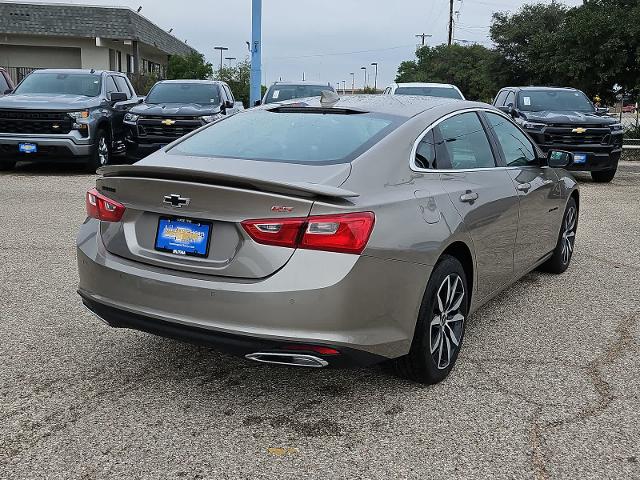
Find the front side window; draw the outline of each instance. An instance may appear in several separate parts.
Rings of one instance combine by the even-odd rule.
[[[468,112],[453,116],[439,124],[438,128],[451,169],[470,169],[495,167],[495,161],[490,144],[483,126],[476,112]],[[445,165],[440,165],[440,168],[445,168]]]
[[[221,102],[220,92],[217,85],[212,84],[192,83],[166,82],[168,83],[159,83],[155,85],[146,97],[145,103],[150,104],[179,103],[183,104],[214,105],[219,105]]]
[[[503,106],[504,104],[504,102],[508,93],[508,91],[501,91],[498,95],[494,101],[493,105],[498,106]]]
[[[108,76],[110,77],[107,77],[106,86],[106,90],[107,96],[111,94],[111,93],[118,92],[118,89],[114,79],[112,76]]]
[[[318,112],[308,109],[298,109],[307,111],[301,112],[291,109],[285,112],[279,112],[263,110],[249,111],[226,118],[187,138],[168,151],[171,154],[177,154],[206,157],[220,157],[264,161],[307,164],[348,163],[369,148],[397,126],[402,120],[392,116],[366,113],[349,114]]]
[[[22,81],[16,90],[15,94],[45,94],[76,95],[91,97],[95,97],[101,94],[101,76],[93,74],[48,73],[36,73],[30,75]]]
[[[119,91],[126,94],[128,99],[130,99],[132,94],[132,93],[129,88],[128,84],[124,77],[116,76],[115,81]]]
[[[536,155],[534,147],[523,132],[522,132],[507,119],[500,115],[492,113],[485,113],[495,133],[504,155],[507,166],[524,166],[536,163]]]
[[[515,107],[515,95],[513,91],[509,92],[506,99],[504,103],[505,106],[511,106]]]
[[[7,82],[3,74],[0,71],[0,94],[4,94],[5,91],[9,89],[8,83]]]

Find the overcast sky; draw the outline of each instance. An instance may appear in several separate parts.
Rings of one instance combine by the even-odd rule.
[[[350,72],[355,72],[356,86],[362,86],[364,73],[360,68],[367,65],[371,76],[369,84],[373,85],[373,62],[379,62],[378,86],[383,86],[393,81],[400,61],[414,58],[415,47],[419,41],[414,35],[421,33],[434,35],[426,41],[431,45],[447,42],[448,0],[321,0],[263,0],[263,84],[279,80],[300,80],[304,72],[307,79],[336,83],[345,79],[350,86],[351,80]],[[142,14],[164,29],[173,28],[175,35],[200,51],[217,67],[221,60],[212,47],[220,45],[231,48],[225,55],[242,59],[249,54],[245,43],[251,36],[251,0],[115,0],[116,4],[134,8],[143,7]],[[515,11],[527,1],[522,0],[455,0],[455,10],[460,11],[454,38],[489,45],[488,30],[493,11]],[[39,0],[48,3],[100,4],[112,5],[114,0]],[[583,0],[564,0],[567,5],[581,4]]]

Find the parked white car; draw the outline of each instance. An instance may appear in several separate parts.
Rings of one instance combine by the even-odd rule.
[[[416,82],[412,83],[393,83],[384,90],[383,94],[388,95],[409,95],[428,96],[450,98],[465,100],[465,98],[459,89],[455,85],[438,83],[423,83]]]

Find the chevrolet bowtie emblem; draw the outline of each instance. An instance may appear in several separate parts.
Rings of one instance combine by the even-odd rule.
[[[163,203],[171,206],[175,208],[180,208],[183,206],[188,206],[190,203],[190,198],[184,198],[180,196],[182,195],[176,194],[169,194],[171,195],[164,196]]]
[[[581,134],[586,132],[587,130],[586,128],[578,127],[579,128],[574,128],[572,131],[572,133],[576,133]]]
[[[177,122],[175,121],[170,119],[166,119],[161,122],[161,123],[166,126],[171,126],[175,124]]]

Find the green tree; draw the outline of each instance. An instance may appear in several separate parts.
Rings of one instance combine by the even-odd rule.
[[[176,55],[170,57],[168,65],[167,74],[167,79],[197,79],[202,80],[211,78],[213,75],[213,68],[211,63],[207,62],[202,54],[195,52],[185,56]]]
[[[251,107],[254,105],[250,105],[250,81],[251,65],[249,59],[239,62],[233,67],[224,67],[216,72],[215,78],[228,84],[237,100],[241,101],[246,109]],[[262,86],[262,96],[266,91],[266,87]]]
[[[495,67],[500,64],[501,58],[496,52],[481,45],[468,45],[464,46],[455,44],[450,46],[444,45],[433,47],[423,47],[416,51],[417,60],[401,62],[396,79],[397,82],[429,82],[448,83],[456,85],[468,99],[490,102],[499,87]]]

